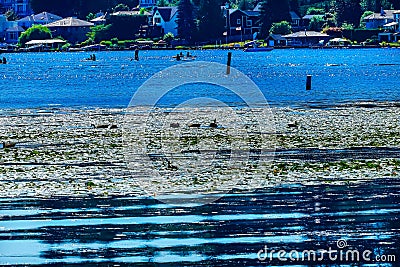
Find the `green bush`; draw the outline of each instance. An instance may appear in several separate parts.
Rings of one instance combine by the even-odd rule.
[[[33,26],[29,28],[24,32],[23,32],[19,38],[19,45],[24,47],[26,43],[32,40],[39,40],[52,39],[52,35],[50,30],[46,27],[42,25],[33,25]]]
[[[271,28],[269,33],[278,34],[284,35],[292,33],[292,29],[290,23],[286,21],[280,21],[282,22],[273,23]]]

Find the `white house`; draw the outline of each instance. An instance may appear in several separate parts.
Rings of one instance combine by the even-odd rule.
[[[27,16],[21,19],[17,20],[18,25],[26,29],[31,27],[32,25],[37,24],[45,25],[62,19],[62,17],[56,15],[51,13],[45,12],[44,12],[34,15]]]
[[[175,36],[177,36],[178,32],[177,31],[177,7],[155,7],[153,10],[153,14],[151,17],[151,21],[150,23],[154,28],[159,30],[161,35],[162,34],[171,33]]]

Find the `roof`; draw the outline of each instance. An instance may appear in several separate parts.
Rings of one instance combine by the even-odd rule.
[[[252,10],[255,11],[259,12],[261,8],[262,2],[259,2],[255,8]]]
[[[32,40],[26,43],[26,45],[32,45],[49,44],[54,44],[58,43],[61,44],[66,43],[65,41],[58,39],[48,39],[44,40]]]
[[[310,20],[314,17],[318,17],[322,18],[325,16],[323,15],[307,15],[303,16],[303,19],[308,20]]]
[[[315,37],[319,37],[324,38],[329,37],[329,35],[318,32],[312,31],[301,31],[290,34],[282,36],[285,38],[300,38]]]
[[[90,22],[105,22],[106,20],[106,15],[101,15],[103,16],[100,16],[94,19],[90,20]]]
[[[258,11],[253,11],[247,10],[245,11],[241,11],[244,13],[248,16],[259,16],[260,14],[260,12]]]
[[[364,20],[384,20],[389,18],[392,19],[394,18],[394,14],[400,12],[400,10],[383,10],[383,12],[375,13],[372,14],[364,18]]]
[[[14,27],[7,28],[6,32],[23,32],[26,30],[20,26],[12,26]]]
[[[24,17],[24,18],[18,20],[18,22],[43,22],[47,23],[55,21],[60,20],[63,18],[59,16],[51,13],[45,12],[43,12],[38,14]]]
[[[298,14],[292,11],[289,12],[292,19],[293,20],[300,20],[301,18],[297,15]]]
[[[286,38],[279,34],[270,34],[267,39],[272,39],[276,41],[281,41],[286,40]]]
[[[110,14],[113,16],[126,16],[141,15],[145,15],[147,16],[151,14],[148,12],[147,11],[142,14],[140,14],[140,10],[134,10],[132,11],[120,11]]]
[[[153,14],[158,11],[161,16],[165,22],[170,21],[177,12],[177,7],[156,7],[158,8],[154,9],[154,13]]]
[[[400,23],[396,22],[393,22],[383,25],[385,27],[391,27],[396,26]]]
[[[63,19],[44,25],[50,28],[53,27],[89,27],[94,26],[94,24],[90,22],[84,21],[76,18],[70,17]]]

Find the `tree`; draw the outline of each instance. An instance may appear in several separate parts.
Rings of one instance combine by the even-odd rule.
[[[160,7],[165,7],[169,5],[169,2],[166,0],[158,0],[157,2],[157,6]]]
[[[221,37],[224,30],[225,21],[223,18],[221,7],[221,4],[219,0],[200,0],[199,8],[197,13],[198,25],[198,36],[197,36],[199,40],[207,40],[207,41]]]
[[[42,25],[33,25],[33,26],[29,28],[24,32],[23,32],[19,38],[19,44],[24,47],[26,43],[32,40],[40,40],[51,39],[52,37],[51,31],[46,27]]]
[[[139,32],[141,25],[146,25],[147,21],[147,17],[143,15],[112,15],[108,21],[106,25],[111,25],[109,29],[110,38],[114,37],[120,40],[129,40],[135,38],[135,34]]]
[[[95,19],[96,16],[92,13],[90,13],[86,16],[86,20],[88,21],[92,21],[91,20]]]
[[[260,12],[261,33],[260,31],[261,37],[265,37],[274,22],[286,21],[290,21],[291,17],[289,11],[289,4],[288,0],[264,0],[261,5]]]
[[[115,12],[124,11],[128,11],[130,10],[129,6],[128,6],[124,4],[121,3],[117,5],[113,8],[114,13]]]
[[[360,20],[360,28],[361,28],[365,29],[366,25],[364,19],[364,18],[373,14],[375,12],[369,11],[365,11],[361,17]]]
[[[300,10],[299,2],[298,0],[289,0],[289,3],[290,11],[296,12],[298,15]]]
[[[310,30],[315,31],[321,31],[325,23],[325,20],[320,16],[313,16],[310,21],[310,22],[309,26]]]
[[[174,41],[174,37],[175,38],[173,34],[169,32],[170,33],[168,33],[163,36],[163,40],[169,44],[170,44],[173,39]]]
[[[31,7],[35,13],[39,13],[45,11],[64,17],[72,16],[76,16],[82,19],[85,19],[86,15],[90,13],[96,13],[100,11],[110,11],[119,4],[121,4],[132,7],[138,6],[139,0],[65,0],[61,1],[49,0],[29,0]]]
[[[308,7],[306,14],[309,15],[324,15],[325,13],[325,9],[320,8],[310,7],[309,9]]]
[[[238,9],[241,10],[247,10],[249,9],[249,5],[247,1],[248,0],[242,0],[239,2]]]
[[[339,26],[346,22],[348,24],[352,24],[358,27],[361,15],[361,9],[360,0],[336,0],[335,3],[336,14],[337,22]]]
[[[193,11],[194,9],[193,5],[190,0],[180,0],[177,9],[177,27],[178,35],[179,37],[188,41],[191,42],[196,31],[196,23],[195,23]]]
[[[14,21],[18,20],[18,17],[16,13],[13,9],[9,9],[11,10],[7,10],[5,14],[4,14],[8,21]]]
[[[99,43],[104,40],[109,40],[111,36],[110,27],[111,29],[111,24],[107,25],[99,25],[92,27],[91,26],[91,31],[87,34],[88,38],[89,39],[93,40],[95,43]]]
[[[277,34],[286,35],[292,33],[292,29],[290,23],[286,21],[280,21],[282,22],[273,23],[271,28],[269,32],[273,34]]]

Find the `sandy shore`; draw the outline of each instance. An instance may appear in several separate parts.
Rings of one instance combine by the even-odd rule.
[[[193,112],[186,110],[177,112],[175,117],[153,117],[138,110],[125,114],[124,110],[112,109],[83,110],[63,109],[39,110],[2,110],[0,118],[0,142],[15,141],[16,147],[0,148],[0,197],[44,197],[68,195],[79,196],[96,195],[100,196],[149,194],[157,192],[191,191],[206,187],[211,191],[218,191],[231,186],[244,189],[287,183],[347,183],[385,177],[397,177],[400,170],[399,152],[394,148],[399,148],[400,138],[399,108],[392,106],[378,106],[373,108],[345,106],[327,109],[307,109],[271,108],[272,117],[260,112],[239,111],[242,120],[236,120],[232,113],[226,114],[222,112],[208,116],[206,111]],[[270,120],[261,131],[248,122],[255,116]],[[215,116],[219,125],[215,128],[208,125]],[[150,160],[141,160],[143,153],[152,154]],[[201,127],[188,127],[198,122]],[[164,176],[161,180],[154,172]]]

